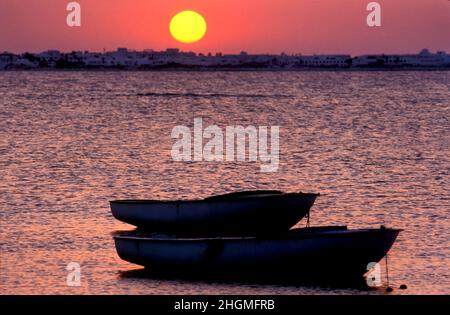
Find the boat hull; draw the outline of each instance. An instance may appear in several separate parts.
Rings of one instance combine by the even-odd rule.
[[[238,197],[233,194],[194,201],[175,201],[167,202],[145,201],[114,201],[110,203],[113,216],[121,221],[155,233],[194,236],[262,235],[279,231],[286,231],[308,214],[315,201],[317,194],[292,193],[288,194],[281,193],[273,194],[266,194],[262,192],[259,194],[246,196],[238,195]]]
[[[183,274],[198,275],[204,274],[244,276],[250,278],[275,278],[279,279],[294,278],[305,280],[310,279],[332,279],[361,277],[367,270],[368,263],[378,262],[388,253],[400,230],[386,229],[350,230],[335,228],[331,228],[327,230],[302,229],[292,230],[288,234],[272,238],[260,238],[256,237],[240,238],[168,239],[143,237],[130,235],[118,235],[114,236],[117,252],[121,258],[129,262],[147,267],[156,272],[174,272]]]

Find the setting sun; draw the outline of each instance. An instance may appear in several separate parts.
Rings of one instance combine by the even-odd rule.
[[[198,41],[202,39],[206,33],[207,27],[205,19],[201,15],[196,12],[192,11],[183,11],[174,16],[171,21],[170,26],[170,32],[173,37],[178,41],[184,43],[193,43]]]

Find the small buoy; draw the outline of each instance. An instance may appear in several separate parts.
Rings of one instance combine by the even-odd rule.
[[[393,290],[393,288],[391,287],[387,287],[386,290],[386,292],[392,292]]]
[[[406,290],[407,289],[407,285],[405,284],[401,284],[399,288],[399,289]]]

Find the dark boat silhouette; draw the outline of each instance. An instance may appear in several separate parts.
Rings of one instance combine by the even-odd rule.
[[[317,281],[356,278],[365,274],[369,263],[378,262],[386,255],[400,232],[398,229],[367,229],[349,230],[345,227],[317,227],[315,228],[293,229],[287,232],[269,237],[233,237],[199,238],[154,237],[137,232],[115,235],[114,239],[118,255],[124,260],[136,264],[147,267],[154,272],[188,274],[192,276],[208,274],[220,276],[226,275],[241,276],[247,278],[255,278],[296,279]]]
[[[310,209],[313,205],[318,194],[308,193],[285,193],[278,191],[270,190],[266,191],[250,191],[233,193],[215,196],[200,200],[163,201],[151,200],[123,200],[111,201],[110,204],[113,216],[117,219],[151,232],[165,234],[172,234],[180,236],[223,236],[236,235],[240,236],[261,235],[288,230],[309,213]]]

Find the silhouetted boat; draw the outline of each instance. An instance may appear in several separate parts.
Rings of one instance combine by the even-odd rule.
[[[277,191],[248,191],[215,196],[200,200],[163,201],[147,200],[119,200],[110,202],[112,213],[116,219],[136,226],[141,229],[157,233],[196,236],[233,236],[258,235],[288,230],[308,214],[318,194],[308,193],[284,193]]]
[[[300,279],[298,280],[345,279],[360,277],[367,272],[367,265],[372,262],[379,262],[387,253],[393,244],[400,231],[396,229],[369,229],[349,230],[345,227],[322,227],[316,228],[294,229],[270,238],[258,237],[185,238],[152,237],[136,232],[114,236],[117,252],[122,259],[132,263],[144,266],[155,272],[165,272],[177,274],[199,275],[210,274],[218,276],[229,275],[251,278]]]

